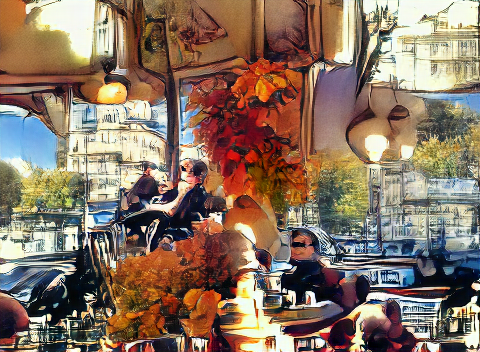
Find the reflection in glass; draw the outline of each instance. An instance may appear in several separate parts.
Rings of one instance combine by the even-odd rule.
[[[166,43],[165,34],[165,25],[161,22],[151,22],[146,25],[143,35],[141,50],[142,65],[146,68],[155,72],[162,73],[166,73],[168,64]]]
[[[381,54],[374,68],[372,82],[388,82],[395,88],[420,91],[434,91],[447,90],[470,87],[480,81],[478,43],[479,36],[478,29],[478,2],[468,1],[455,1],[447,7],[441,8],[434,6],[430,9],[425,9],[427,14],[420,15],[415,20],[414,10],[410,10],[412,19],[407,23],[405,18],[410,7],[401,4],[400,11],[404,18],[399,18],[399,24],[404,24],[395,28],[389,33],[380,33],[381,46],[380,50]],[[373,16],[371,23],[378,17]]]

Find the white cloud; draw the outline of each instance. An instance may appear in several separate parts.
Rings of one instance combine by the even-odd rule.
[[[16,106],[10,105],[0,105],[0,114],[7,114],[14,115],[22,117],[24,117],[28,115],[28,111],[27,110]]]
[[[20,158],[8,158],[4,159],[4,161],[10,164],[17,169],[17,170],[23,177],[27,177],[31,175],[32,171],[32,169],[31,165],[22,159]]]

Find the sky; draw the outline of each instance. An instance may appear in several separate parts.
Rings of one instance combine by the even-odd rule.
[[[447,100],[454,102],[457,102],[472,110],[476,112],[480,112],[480,93],[424,93],[422,94],[415,94],[421,97],[428,99]]]
[[[379,7],[384,6],[388,3],[388,7],[394,12],[397,8],[397,2],[399,2],[398,24],[402,26],[409,26],[418,22],[424,14],[431,15],[435,14],[449,6],[455,0],[364,0],[363,6],[365,14],[375,10],[377,2]]]
[[[57,137],[38,119],[34,117],[29,117],[23,118],[26,114],[25,110],[19,109],[8,109],[4,106],[0,106],[0,159],[7,161],[11,159],[19,158],[31,162],[38,167],[52,169],[56,167],[56,151]]]
[[[375,10],[376,9],[376,5],[378,2],[378,7],[384,7],[388,4],[389,9],[394,12],[397,8],[397,0],[364,0],[363,3],[364,13],[368,13]]]

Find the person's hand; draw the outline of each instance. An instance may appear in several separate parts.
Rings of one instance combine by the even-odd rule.
[[[173,249],[172,242],[173,244],[173,240],[170,237],[166,236],[168,237],[163,237],[161,241],[160,240],[159,245],[163,250],[167,251],[171,251]]]
[[[195,186],[192,184],[190,184],[184,181],[180,181],[182,182],[179,182],[178,187],[179,196],[181,196],[185,195],[188,191],[192,189]]]

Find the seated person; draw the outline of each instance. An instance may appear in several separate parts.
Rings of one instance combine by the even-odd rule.
[[[160,180],[157,190],[157,195],[152,197],[148,204],[145,200],[143,204],[134,202],[138,197],[135,188],[136,184],[129,193],[131,198],[129,210],[134,213],[124,219],[124,224],[126,228],[130,230],[127,236],[136,235],[138,238],[137,246],[147,246],[147,243],[157,230],[163,231],[169,226],[170,218],[175,212],[184,195],[194,186],[193,163],[190,159],[182,160],[182,167],[181,180],[176,187],[170,190],[166,190],[169,181],[165,179]],[[153,187],[153,183],[150,178],[143,178],[150,184],[149,188],[150,194],[155,194]],[[148,171],[148,165],[147,163],[145,168],[147,176],[158,176],[152,174],[154,170]],[[149,226],[146,232],[142,231],[142,227]],[[148,210],[140,213],[138,211],[143,209]],[[144,197],[146,200],[151,197]],[[142,181],[141,177],[138,181]]]
[[[314,292],[317,301],[326,300],[330,300],[338,303],[340,292],[339,287],[326,287],[326,279],[323,270],[323,265],[320,261],[319,243],[318,239],[314,234],[307,230],[301,229],[296,229],[292,231],[291,242],[291,255],[290,264],[296,268],[293,273],[285,273],[282,277],[282,287],[295,292],[297,304],[301,304],[305,303],[305,295],[306,291],[310,291]]]
[[[137,181],[133,187],[128,193],[127,196],[128,210],[131,212],[135,212],[145,208],[149,203],[154,196],[158,196],[159,192],[156,180],[152,175],[152,171],[157,169],[157,167],[154,163],[146,162],[144,165],[144,170],[143,174]]]
[[[290,264],[294,266],[295,270],[291,273],[286,273],[282,275],[281,283],[282,287],[295,292],[297,304],[304,304],[306,299],[305,291],[312,291],[315,295],[316,301],[330,300],[340,305],[348,310],[352,309],[359,303],[365,301],[369,288],[368,280],[364,277],[354,278],[355,282],[351,282],[349,280],[341,279],[338,274],[331,270],[326,268],[321,256],[319,239],[314,233],[307,229],[301,228],[292,230],[291,243],[291,255]]]
[[[176,200],[179,196],[183,198],[186,192],[192,188],[195,184],[195,178],[193,174],[193,167],[194,161],[190,159],[185,159],[180,162],[181,166],[180,180],[177,185],[178,186],[172,188],[167,185],[168,182],[159,182],[159,191],[160,195],[152,199],[152,203],[157,204],[164,204],[172,202]],[[182,195],[182,190],[184,192]]]
[[[152,199],[152,203],[155,204],[164,204],[169,203],[173,201],[177,198],[179,194],[178,187],[169,188],[168,185],[163,185],[163,184],[159,186],[159,191],[160,195],[159,196]]]
[[[151,252],[155,249],[161,240],[162,247],[168,248],[168,245],[174,241],[184,239],[193,235],[192,226],[192,221],[198,221],[208,216],[205,204],[209,196],[203,185],[208,169],[204,162],[199,161],[194,164],[192,169],[195,183],[192,188],[189,184],[179,183],[178,190],[178,195],[175,200],[165,204],[151,204],[148,208],[152,210],[161,211],[163,214],[157,221],[155,232],[151,240]]]

